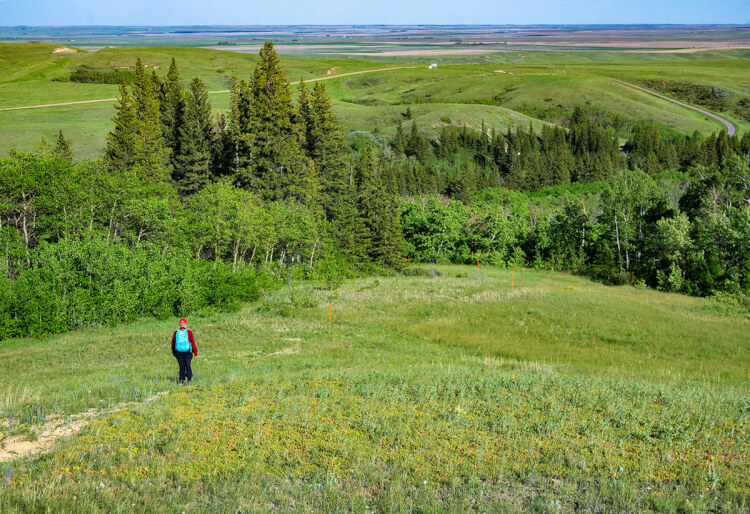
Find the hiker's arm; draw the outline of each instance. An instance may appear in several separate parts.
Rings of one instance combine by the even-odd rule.
[[[173,334],[171,345],[171,349],[173,354],[174,354],[176,350],[175,350],[176,332],[176,330]]]
[[[192,331],[188,330],[188,339],[192,346],[192,349],[194,357],[198,357],[197,346]]]

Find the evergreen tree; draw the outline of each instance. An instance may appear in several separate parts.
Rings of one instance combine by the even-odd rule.
[[[140,58],[136,62],[135,78],[131,97],[124,82],[121,87],[121,99],[114,118],[115,128],[108,136],[107,146],[105,150],[105,156],[109,169],[121,171],[132,170],[147,183],[155,183],[166,182],[170,177],[169,149],[165,147],[161,128],[158,97],[153,86],[153,81],[145,71]]]
[[[356,217],[355,196],[349,166],[347,161],[345,143],[341,128],[334,115],[330,98],[323,83],[318,81],[313,88],[313,93],[309,96],[309,92],[301,81],[298,105],[301,119],[304,125],[305,141],[304,146],[308,155],[313,161],[320,176],[322,191],[322,204],[326,215],[331,224],[333,234],[341,252],[354,256],[355,252],[352,225]]]
[[[286,77],[279,63],[278,56],[269,40],[261,50],[259,61],[255,69],[250,89],[250,98],[249,141],[250,145],[249,166],[238,170],[238,180],[259,192],[266,200],[296,198],[309,206],[319,203],[320,182],[314,165],[303,152],[301,129],[295,122],[295,115]]]
[[[54,153],[62,158],[68,162],[72,164],[74,160],[74,156],[69,144],[67,140],[64,136],[62,130],[60,130],[57,138]]]
[[[357,190],[357,210],[363,222],[357,240],[361,253],[367,253],[374,261],[390,267],[399,268],[403,266],[404,250],[403,236],[400,224],[398,208],[394,200],[388,196],[377,173],[372,147],[368,146],[363,149],[355,169]]]
[[[37,148],[36,154],[41,158],[49,157],[53,152],[49,144],[46,139],[42,136],[40,140],[40,144]]]
[[[163,82],[158,75],[155,69],[153,69],[151,75],[152,87],[156,96],[159,100],[161,106],[162,100]]]
[[[186,100],[181,77],[175,59],[173,58],[165,81],[160,86],[160,109],[162,130],[165,145],[173,151],[170,162],[173,166],[173,178],[178,182],[182,181],[184,170],[177,163],[178,156],[183,155],[180,146],[181,140],[180,131],[183,121]]]
[[[395,135],[392,144],[393,149],[396,154],[400,155],[405,153],[406,143],[406,139],[401,121],[399,119],[397,126]]]
[[[330,98],[323,83],[317,81],[313,90],[307,134],[307,147],[309,151],[309,155],[314,161],[318,170],[322,177],[324,187],[329,189],[345,179],[346,174],[342,175],[341,171],[345,166],[345,143],[341,128],[333,111]]]
[[[408,141],[407,151],[407,155],[413,155],[423,164],[429,157],[430,149],[429,144],[420,133],[415,121],[413,121],[412,124],[410,137]]]
[[[212,134],[211,164],[212,174],[218,177],[229,174],[231,169],[233,153],[232,152],[233,147],[229,122],[221,112],[217,110],[213,125]]]
[[[297,110],[299,114],[300,122],[303,128],[305,139],[304,148],[308,156],[312,157],[312,136],[311,132],[313,128],[314,122],[311,111],[311,104],[310,95],[303,79],[300,79],[298,90]]]
[[[242,175],[247,176],[247,169],[250,165],[250,158],[252,154],[250,137],[251,103],[251,91],[250,84],[233,76],[230,82],[230,109],[227,129],[223,132],[226,136],[224,147],[228,164],[228,169],[238,177]]]
[[[180,153],[175,156],[175,165],[179,171],[176,175],[181,177],[179,181],[180,189],[185,192],[194,192],[206,185],[210,179],[211,169],[211,152],[213,129],[211,115],[211,105],[205,85],[198,77],[191,81],[189,90],[185,95],[185,102],[182,122],[179,128],[178,148]]]
[[[113,120],[115,128],[107,134],[107,143],[105,149],[105,160],[110,171],[126,171],[131,169],[136,158],[136,130],[137,120],[134,102],[127,85],[124,80],[120,86],[120,97]]]

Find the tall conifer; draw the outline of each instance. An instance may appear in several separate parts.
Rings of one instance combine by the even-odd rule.
[[[165,182],[169,179],[170,173],[169,156],[171,151],[165,146],[160,119],[159,102],[151,77],[146,73],[140,58],[136,62],[135,79],[133,86],[133,104],[136,118],[135,129],[135,143],[133,169],[146,183],[154,183]]]
[[[399,119],[397,126],[395,135],[393,140],[392,145],[394,152],[398,155],[405,153],[406,143],[406,138],[404,133],[402,123]]]
[[[249,83],[236,77],[232,77],[230,83],[230,109],[228,119],[228,126],[226,131],[228,144],[225,148],[229,164],[229,170],[237,177],[239,182],[247,184],[252,180],[249,171],[251,164],[252,148],[250,131],[251,109],[251,99],[252,93]]]
[[[72,164],[74,160],[74,156],[69,144],[67,140],[64,136],[62,130],[59,130],[59,133],[56,142],[54,153],[62,158],[68,162]]]
[[[249,166],[238,169],[237,179],[260,193],[263,198],[270,200],[296,198],[308,205],[319,204],[320,184],[314,165],[303,152],[301,128],[295,123],[295,115],[287,82],[286,76],[281,68],[277,54],[269,40],[260,51],[260,59],[255,69],[250,88],[249,151]]]
[[[107,134],[107,143],[105,149],[105,159],[110,170],[123,171],[130,170],[135,162],[136,134],[137,118],[134,103],[127,85],[124,80],[120,86],[120,97],[113,120],[115,128]]]
[[[160,108],[162,131],[164,139],[164,145],[172,150],[170,162],[173,166],[173,178],[178,182],[182,180],[184,171],[177,163],[178,156],[182,155],[180,147],[181,140],[180,135],[180,128],[183,123],[186,97],[183,88],[183,83],[175,60],[173,57],[165,81],[160,84]]]
[[[361,219],[362,233],[357,238],[357,242],[360,246],[361,252],[366,252],[375,261],[387,266],[399,268],[403,265],[404,242],[400,222],[398,208],[393,198],[389,197],[378,175],[372,148],[368,146],[363,149],[355,169],[357,190],[357,209]]]
[[[341,127],[337,122],[330,98],[323,83],[317,82],[313,89],[306,126],[306,139],[309,155],[313,160],[321,178],[323,192],[322,201],[325,212],[332,224],[333,231],[343,250],[349,252],[352,243],[349,238],[351,218],[356,214],[355,200],[350,178],[350,171],[345,152],[345,143]]]
[[[208,183],[211,177],[211,152],[213,133],[211,106],[206,86],[198,77],[191,81],[189,90],[184,94],[184,110],[179,131],[178,144],[179,152],[174,159],[178,172],[180,189],[188,193],[197,191]]]

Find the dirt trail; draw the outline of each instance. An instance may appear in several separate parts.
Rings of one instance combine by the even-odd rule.
[[[129,402],[117,405],[109,409],[101,410],[91,409],[82,413],[66,417],[50,417],[45,424],[36,433],[36,440],[30,441],[23,435],[9,436],[0,442],[0,462],[7,461],[26,456],[34,455],[48,449],[61,437],[65,437],[75,434],[87,425],[90,420],[96,416],[118,412],[130,407],[152,402],[166,395],[168,391],[162,391],[151,396],[143,402]]]
[[[727,134],[731,136],[736,133],[736,128],[733,123],[717,115],[702,109],[682,102],[645,88],[620,80],[612,78],[608,79],[624,85],[650,94],[660,98],[687,108],[696,111],[720,122],[727,128]]]
[[[48,104],[25,106],[0,108],[0,111],[7,111],[27,109],[34,109],[83,104],[118,101],[118,98],[101,99],[81,101],[76,101]],[[417,66],[403,66],[399,67],[395,67],[367,70],[358,71],[309,79],[305,82],[313,82],[338,78],[348,76],[401,69],[413,69]],[[230,92],[230,90],[219,90],[215,91],[210,91],[209,94],[217,94]],[[293,85],[299,84],[299,81],[289,83]]]

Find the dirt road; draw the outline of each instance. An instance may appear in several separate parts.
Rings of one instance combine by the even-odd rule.
[[[26,109],[34,109],[83,104],[118,101],[117,97],[104,99],[66,102],[49,104],[0,108],[0,111],[6,111]],[[341,74],[309,79],[305,82],[314,82],[361,74],[387,71],[401,69],[413,69],[417,66],[403,66],[399,67],[395,67],[358,71]],[[210,91],[209,94],[227,93],[231,90],[219,90],[217,91]],[[291,82],[290,85],[295,85],[300,83],[298,82]]]
[[[637,89],[655,96],[668,101],[698,112],[716,120],[723,124],[727,130],[727,134],[731,136],[736,133],[736,128],[733,123],[717,115],[702,109],[682,102],[658,93],[654,91],[620,80],[612,78],[608,79],[632,88]]]

